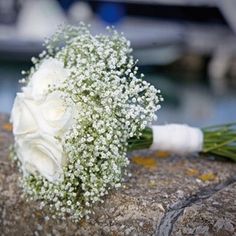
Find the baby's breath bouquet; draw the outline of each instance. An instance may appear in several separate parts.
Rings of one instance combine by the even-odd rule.
[[[138,69],[131,53],[130,42],[113,30],[108,30],[108,34],[92,36],[88,28],[81,24],[78,28],[70,26],[60,30],[46,42],[46,50],[41,53],[38,59],[33,59],[34,65],[23,81],[25,85],[15,99],[11,117],[15,139],[15,150],[24,176],[23,183],[25,191],[34,199],[40,200],[43,205],[47,204],[53,210],[56,215],[63,216],[68,215],[74,219],[78,219],[90,212],[90,206],[101,199],[111,187],[119,187],[126,167],[130,163],[126,156],[128,145],[128,140],[133,137],[140,137],[146,126],[150,125],[152,120],[156,118],[155,112],[160,108],[159,104],[161,97],[156,89],[137,75]]]
[[[138,68],[131,54],[130,42],[122,35],[111,29],[105,34],[93,36],[87,27],[82,24],[77,27],[68,26],[59,30],[45,44],[45,49],[37,59],[33,58],[34,65],[28,72],[24,72],[25,78],[21,81],[24,85],[21,92],[16,96],[11,115],[15,140],[15,157],[23,174],[22,183],[25,191],[30,198],[41,202],[41,206],[48,206],[52,211],[54,216],[63,218],[67,216],[75,221],[91,213],[91,207],[94,203],[99,202],[109,189],[120,186],[129,163],[126,153],[130,150],[145,148],[169,150],[178,153],[189,153],[199,151],[203,151],[205,147],[214,152],[212,143],[216,142],[216,137],[224,137],[215,135],[216,131],[203,131],[199,129],[181,125],[151,126],[152,121],[156,119],[156,112],[160,107],[159,103],[163,100],[159,90],[142,79],[143,75],[138,73]],[[230,131],[229,134],[221,148],[226,146],[226,141],[232,136]],[[206,133],[209,139],[203,141],[203,137]]]

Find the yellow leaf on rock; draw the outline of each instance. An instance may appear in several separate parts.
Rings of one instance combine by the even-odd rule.
[[[135,164],[140,165],[146,168],[155,168],[157,166],[157,162],[154,159],[149,157],[136,156],[132,158],[132,162]]]
[[[156,187],[156,181],[152,180],[150,180],[148,184],[149,187]]]
[[[79,221],[79,223],[81,227],[86,225],[86,220],[82,219]]]
[[[12,130],[12,124],[8,123],[4,123],[6,124],[3,124],[2,128],[6,131],[11,132]]]
[[[188,168],[186,171],[186,174],[189,176],[197,176],[199,173],[200,172],[196,169],[192,168]]]
[[[166,151],[158,151],[154,154],[157,154],[155,156],[159,158],[165,158],[170,156],[170,153]]]
[[[214,181],[217,177],[214,173],[210,172],[208,173],[203,174],[198,177],[199,179],[205,182],[208,181]]]

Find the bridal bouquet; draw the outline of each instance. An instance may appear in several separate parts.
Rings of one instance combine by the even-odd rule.
[[[122,35],[110,28],[106,34],[93,36],[84,24],[77,27],[69,26],[61,29],[45,42],[45,49],[37,59],[33,58],[34,65],[28,72],[24,72],[25,78],[21,81],[24,85],[21,92],[17,93],[11,115],[15,140],[14,150],[15,156],[22,172],[22,181],[23,187],[30,199],[39,200],[42,207],[47,205],[52,211],[54,216],[63,218],[67,217],[77,220],[92,213],[91,206],[98,201],[102,202],[102,197],[107,194],[110,188],[120,187],[123,177],[126,173],[126,168],[129,163],[126,155],[127,151],[145,148],[173,151],[171,152],[178,153],[207,152],[236,159],[236,154],[234,127],[230,125],[203,130],[183,125],[174,124],[162,126],[151,126],[152,121],[156,119],[156,111],[160,109],[160,102],[163,100],[158,89],[142,79],[143,75],[138,73],[138,68],[131,54],[130,42]]]

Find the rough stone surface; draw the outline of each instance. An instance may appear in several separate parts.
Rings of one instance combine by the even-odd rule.
[[[162,153],[151,153],[146,151],[133,153],[131,158],[130,173],[132,174],[118,191],[113,191],[104,198],[105,202],[95,207],[95,214],[88,220],[82,220],[78,223],[74,223],[67,220],[63,221],[50,218],[50,214],[46,209],[40,210],[37,202],[27,202],[22,196],[22,191],[18,185],[19,174],[16,167],[12,164],[8,157],[9,151],[8,147],[13,141],[9,126],[7,122],[6,116],[0,116],[0,235],[139,235],[232,235],[236,235],[236,183],[235,179],[236,173],[236,164],[217,159],[197,156],[185,157],[167,156]],[[136,161],[144,156],[148,160],[153,160],[148,164],[144,161]],[[206,192],[207,188],[213,191]],[[171,215],[171,221],[167,218]]]
[[[177,221],[171,234],[178,236],[187,235],[198,235],[221,236],[229,236],[233,235],[236,236],[236,183],[234,183],[216,193],[209,198],[192,205],[193,206],[186,207],[183,214]]]

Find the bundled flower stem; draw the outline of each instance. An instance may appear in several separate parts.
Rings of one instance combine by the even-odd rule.
[[[228,123],[230,124],[225,124],[208,127],[201,129],[203,134],[202,147],[198,152],[209,155],[214,155],[219,156],[236,162],[236,123]],[[143,131],[143,135],[139,139],[133,138],[129,140],[129,151],[140,149],[146,148],[146,149],[150,148],[153,142],[153,129],[147,128]],[[172,147],[166,150],[160,147],[157,149],[165,151],[170,151],[173,153]],[[177,143],[180,136],[176,135],[175,138]],[[185,150],[182,150],[182,153],[186,153]],[[191,138],[191,136],[188,137]]]
[[[236,161],[236,123],[228,123],[230,124],[226,124],[209,127],[203,129],[204,137],[204,146],[202,152],[206,154],[211,154],[220,156],[231,160]]]
[[[145,128],[142,133],[142,136],[138,137],[140,138],[134,137],[128,140],[128,151],[133,151],[141,149],[146,149],[150,148],[153,142],[153,132],[151,128]]]

